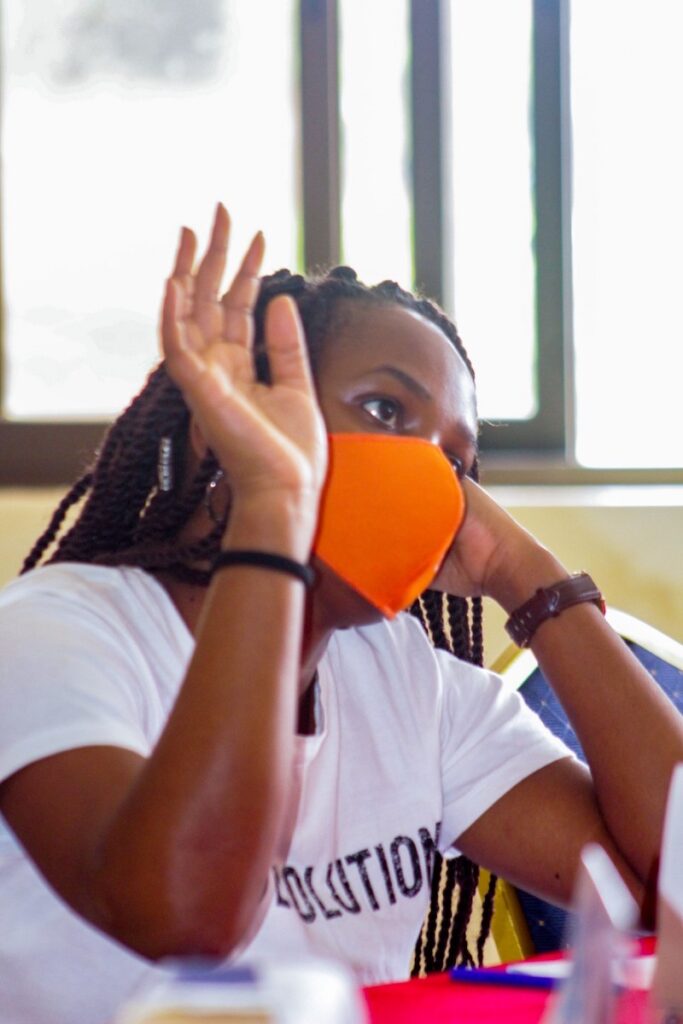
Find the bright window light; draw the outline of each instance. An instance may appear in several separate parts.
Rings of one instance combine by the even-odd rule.
[[[683,5],[677,0],[600,0],[599,4],[578,0],[571,10],[571,97],[573,132],[573,266],[577,455],[583,465],[613,467],[683,466],[683,431],[681,427],[681,380],[683,376],[683,319],[681,313],[683,270],[683,135],[680,127],[683,90]]]
[[[342,165],[342,238],[343,260],[355,268],[361,278],[371,285],[389,277],[410,290],[413,276],[412,259],[408,103],[409,89],[408,0],[342,0],[339,10]]]
[[[461,335],[477,372],[480,416],[489,419],[525,419],[536,413],[535,359],[536,355],[534,231],[532,196],[532,148],[530,132],[532,13],[530,0],[450,0],[453,144],[452,148],[455,318]]]
[[[296,171],[296,107],[295,0],[204,0],[200,3],[172,0],[154,4],[130,0],[61,0],[4,0],[3,9],[2,241],[4,282],[6,379],[4,411],[9,417],[38,419],[103,417],[122,409],[157,359],[157,315],[164,279],[170,271],[180,224],[194,226],[204,243],[217,199],[234,213],[233,261],[257,229],[264,229],[268,246],[266,270],[296,263],[298,237],[298,185]]]

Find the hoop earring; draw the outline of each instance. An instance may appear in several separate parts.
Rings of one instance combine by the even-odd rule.
[[[168,436],[162,436],[159,442],[157,464],[157,482],[158,490],[162,492],[168,492],[172,491],[174,484],[173,461],[173,444],[172,437]]]
[[[217,486],[223,478],[225,474],[223,469],[219,467],[213,475],[207,484],[204,496],[203,503],[211,520],[217,525],[222,525],[224,520],[223,518],[217,515],[213,506],[213,500]]]

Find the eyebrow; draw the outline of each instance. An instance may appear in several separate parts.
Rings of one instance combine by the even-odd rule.
[[[382,364],[371,369],[369,372],[374,373],[382,372],[392,376],[404,385],[409,390],[417,396],[426,400],[431,400],[433,395],[420,383],[410,375],[396,367],[389,364]]]
[[[392,376],[403,384],[409,391],[426,400],[432,400],[432,395],[425,387],[409,374],[390,364],[383,364],[370,369],[367,373],[377,373],[382,372]],[[465,436],[466,443],[470,445],[473,450],[475,459],[479,458],[479,446],[477,436],[470,430],[466,428],[462,431]]]

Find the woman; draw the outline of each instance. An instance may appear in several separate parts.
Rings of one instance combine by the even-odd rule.
[[[0,953],[5,1018],[20,1021],[105,1021],[162,957],[184,955],[242,956],[325,954],[350,963],[366,983],[404,975],[428,900],[435,848],[457,851],[560,904],[569,899],[580,850],[589,839],[602,843],[639,899],[656,863],[669,776],[683,756],[682,720],[604,621],[591,584],[569,582],[570,604],[556,617],[516,614],[536,592],[568,579],[567,570],[476,485],[476,405],[472,371],[453,326],[435,307],[388,284],[367,290],[344,268],[315,283],[283,272],[258,284],[263,238],[256,236],[227,294],[219,298],[230,223],[219,205],[208,250],[194,273],[195,236],[184,230],[164,301],[161,332],[165,364],[113,427],[93,469],[74,486],[26,563],[32,570],[57,532],[68,506],[90,491],[77,523],[62,539],[50,564],[25,575],[4,591],[1,608],[2,696],[0,809],[9,827],[1,836],[0,884],[4,914]],[[479,612],[469,629],[463,599],[489,594],[522,629],[575,725],[591,766],[592,778],[490,674],[431,646],[414,616],[393,615],[433,580],[426,608],[435,640],[444,640],[433,589],[447,591],[452,640],[460,657],[476,661],[481,645]],[[367,556],[351,566],[333,531],[360,508],[351,535],[378,527],[374,491],[384,504],[378,533],[360,538]],[[425,488],[439,480],[422,532],[390,505],[413,489],[411,510],[427,504]],[[427,569],[408,565],[384,584],[423,531],[428,536]],[[398,469],[373,470],[377,444]],[[386,552],[380,540],[396,526],[399,532]],[[463,493],[467,512],[452,544]],[[438,506],[450,525],[433,526]]]

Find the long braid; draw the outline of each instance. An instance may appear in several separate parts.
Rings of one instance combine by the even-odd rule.
[[[138,566],[149,571],[165,571],[177,579],[205,587],[211,574],[200,565],[210,563],[218,552],[224,524],[215,524],[202,540],[181,546],[176,536],[200,504],[217,463],[210,453],[192,480],[185,480],[185,449],[190,415],[181,393],[167,375],[163,362],[151,374],[145,387],[111,427],[94,462],[61,501],[48,526],[27,557],[22,572],[36,567],[54,542],[56,547],[48,562],[75,561]],[[320,277],[308,278],[282,270],[263,279],[254,312],[254,358],[258,379],[269,381],[268,359],[264,341],[265,310],[273,296],[289,293],[298,305],[314,374],[324,345],[347,313],[357,306],[399,306],[417,313],[437,326],[452,343],[474,379],[474,370],[453,322],[429,299],[416,297],[389,280],[371,288],[363,284],[349,267],[337,267]],[[464,857],[446,859],[435,854],[432,901],[414,957],[414,973],[442,969],[458,958],[471,962],[465,935],[477,884],[478,868]],[[483,660],[481,600],[471,602],[427,591],[411,609],[436,646],[452,651],[456,656],[479,665]],[[169,493],[157,489],[157,453],[161,437],[172,438],[175,478],[185,482]],[[68,509],[87,495],[78,519],[62,538],[58,537]],[[481,953],[490,921],[493,894],[485,907],[477,949]],[[453,913],[452,896],[458,890],[457,911]],[[477,466],[470,474],[477,480]]]
[[[448,966],[447,959],[447,954],[449,947],[449,938],[453,935],[455,926],[458,922],[458,912],[453,916],[453,909],[455,893],[462,873],[457,866],[457,861],[451,861],[451,866],[446,858],[441,857],[440,870],[440,877],[437,898],[441,910],[440,921],[440,926],[435,937],[435,943],[430,956],[430,971],[444,970]],[[465,901],[463,897],[463,891],[461,887],[458,903],[459,910]],[[460,933],[457,929],[458,943],[460,942]]]
[[[463,598],[448,594],[447,599],[447,612],[448,628],[452,639],[453,653],[463,661],[472,661],[472,648],[470,630],[468,602]]]
[[[472,913],[474,898],[477,888],[479,873],[478,867],[466,858],[460,857],[454,861],[455,874],[460,888],[460,896],[454,917],[448,947],[447,955],[444,959],[442,969],[458,964],[465,966],[471,966],[475,963],[467,942],[467,926]],[[477,941],[483,947],[485,937],[480,934]]]
[[[443,904],[442,889],[448,882],[444,859],[437,849],[434,853],[429,907],[415,947],[413,953],[411,971],[411,976],[423,976],[439,969],[435,957],[435,953],[442,923]]]
[[[68,510],[79,502],[92,484],[92,472],[86,472],[82,477],[78,479],[60,502],[54,512],[47,528],[38,539],[24,561],[21,572],[26,572],[35,567],[40,561],[44,553],[57,537]]]
[[[484,954],[484,945],[491,926],[491,922],[494,911],[495,897],[497,877],[491,872],[485,895],[482,904],[482,921],[480,933],[477,939],[477,958],[479,965],[483,964]]]
[[[471,660],[473,664],[482,666],[484,662],[483,621],[483,606],[481,597],[475,597],[470,601],[471,624]]]
[[[216,469],[215,459],[205,460],[197,479],[184,492],[179,489],[169,493],[158,490],[156,484],[158,446],[161,436],[172,437],[176,476],[182,475],[189,413],[181,394],[161,364],[151,374],[144,388],[110,428],[91,468],[81,478],[59,505],[48,528],[37,542],[25,563],[22,572],[36,566],[47,549],[56,540],[68,507],[88,494],[77,521],[58,542],[49,562],[73,561],[137,565],[144,561],[144,568],[164,569],[178,561],[178,550],[172,539],[199,503],[209,474]]]
[[[420,596],[425,612],[426,620],[431,641],[435,647],[449,651],[453,649],[446,632],[443,608],[443,594],[437,591],[427,590]]]

